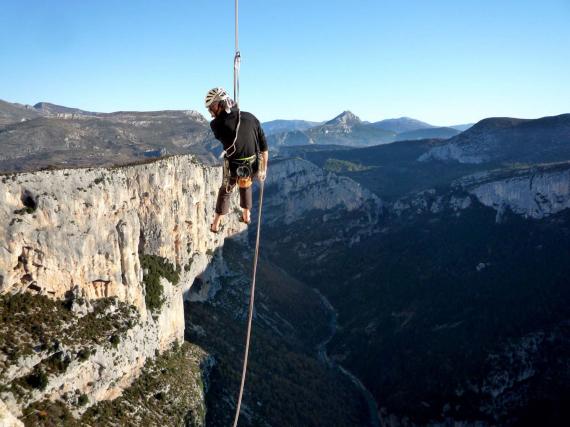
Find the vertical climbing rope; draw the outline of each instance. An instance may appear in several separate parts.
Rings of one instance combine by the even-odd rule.
[[[239,36],[238,5],[238,0],[235,0],[235,45],[234,68],[234,101],[239,109],[239,74],[241,61],[241,57],[239,49]]]
[[[258,257],[259,253],[260,235],[261,220],[264,186],[264,181],[260,181],[260,185],[259,208],[257,226],[255,250],[253,265],[252,281],[248,314],[248,323],[246,336],[244,357],[241,382],[237,406],[234,420],[233,427],[237,427],[243,394],[246,374],[252,326],[254,307],[256,276]]]
[[[249,304],[244,356],[241,381],[239,393],[234,420],[233,427],[237,427],[239,418],[244,390],[251,336],[254,307],[256,276],[260,242],[260,234],[264,186],[264,181],[260,181],[259,208],[256,235],[255,251],[254,255],[252,273],[252,279]],[[239,76],[241,57],[239,50],[239,39],[238,10],[238,0],[235,0],[235,45],[234,68],[234,100],[239,110]],[[236,139],[237,137],[237,128],[236,130]]]

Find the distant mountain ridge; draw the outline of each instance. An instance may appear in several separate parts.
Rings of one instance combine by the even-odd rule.
[[[316,122],[301,120],[283,120],[279,119],[262,123],[262,127],[266,135],[269,135],[281,132],[296,131],[302,131],[318,125],[322,124],[322,122]]]
[[[408,117],[401,117],[399,118],[387,119],[372,123],[373,125],[379,128],[383,129],[397,133],[410,132],[416,130],[430,128],[432,128],[436,126]]]
[[[345,111],[335,117],[321,124],[306,129],[298,128],[286,131],[269,134],[269,144],[275,149],[279,150],[283,147],[306,145],[342,145],[352,147],[363,147],[390,143],[395,141],[440,138],[445,139],[458,135],[460,131],[451,127],[439,127],[408,117],[393,118],[371,123],[363,121],[351,111]]]
[[[192,153],[212,162],[219,150],[219,144],[213,137],[206,118],[198,112],[177,110],[138,112],[121,111],[109,113],[99,113],[42,102],[32,106],[0,101],[0,143],[3,147],[0,156],[0,170],[27,170],[65,163],[65,166],[115,164],[171,154]],[[300,128],[268,135],[268,139],[273,155],[285,147],[306,146],[325,146],[365,147],[401,141],[436,139],[440,141],[418,157],[421,161],[435,160],[458,161],[462,163],[477,163],[505,159],[558,161],[561,153],[570,153],[570,114],[538,119],[494,118],[484,119],[462,133],[450,127],[439,127],[407,117],[371,123],[363,121],[351,111],[345,111],[332,119],[321,123],[305,121],[273,121],[270,125]],[[397,133],[377,126],[381,124],[392,129],[407,129],[423,126],[414,130]]]
[[[447,127],[449,127],[458,130],[462,132],[470,128],[475,124],[473,123],[468,123],[466,124],[452,125]]]
[[[39,102],[32,107],[37,111],[44,114],[48,115],[67,114],[77,114],[90,116],[94,116],[98,114],[93,112],[82,110],[80,109],[67,107],[54,104],[47,102]]]
[[[0,126],[16,123],[35,118],[40,117],[41,113],[34,109],[33,107],[20,104],[5,102],[7,101],[0,100]]]
[[[343,145],[357,147],[387,143],[394,141],[396,133],[377,128],[371,124],[363,121],[353,113],[349,111],[345,111],[323,124],[313,127],[303,131],[294,131],[275,134],[269,137],[269,144],[275,148],[282,146],[288,146],[312,144],[326,144]]]
[[[325,122],[318,122],[299,120],[276,120],[264,123],[263,127],[275,154],[280,147],[304,145],[340,145],[352,147],[361,147],[389,143],[397,140],[431,138],[448,138],[456,134],[448,129],[432,130],[427,129],[438,129],[431,125],[408,117],[389,119],[373,123],[363,121],[356,115],[348,110]],[[166,113],[169,117],[181,116],[206,125],[204,131],[209,133],[208,120],[199,113],[190,111],[123,112],[101,113],[63,106],[47,102],[40,102],[31,107],[1,101],[0,107],[0,126],[5,126],[40,117],[49,118],[83,120],[94,118],[116,121],[128,122],[141,128],[140,120],[144,120],[147,127],[160,126],[156,121]],[[390,129],[406,130],[414,133],[396,132]],[[209,144],[208,150],[210,151],[216,144]],[[161,151],[172,152],[166,148]]]
[[[513,161],[559,161],[563,157],[570,156],[570,113],[556,116],[545,117],[537,119],[521,119],[501,117],[483,119],[479,122],[464,132],[450,139],[446,143],[432,149],[420,157],[421,161],[435,160],[456,161],[463,163],[479,163],[508,160]]]
[[[396,140],[399,141],[411,140],[426,139],[436,138],[447,139],[457,135],[461,132],[460,131],[449,127],[432,127],[428,128],[425,128],[404,132],[398,134]]]
[[[0,106],[0,117],[4,121],[0,125],[0,172],[30,171],[48,167],[71,167],[120,165],[167,155],[184,154],[194,154],[200,156],[203,161],[212,162],[219,147],[212,134],[206,119],[199,112],[177,110],[169,111],[96,113],[45,103],[36,104],[37,108],[2,102]]]

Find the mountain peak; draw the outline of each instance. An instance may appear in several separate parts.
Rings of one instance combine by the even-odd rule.
[[[396,118],[387,119],[373,123],[374,126],[383,129],[391,131],[398,133],[409,132],[421,129],[435,128],[430,124],[408,117],[400,117]]]
[[[327,125],[351,125],[358,124],[362,123],[361,119],[350,111],[346,110],[331,120],[325,123]]]

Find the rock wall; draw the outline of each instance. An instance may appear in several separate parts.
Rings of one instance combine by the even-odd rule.
[[[463,145],[456,143],[453,139],[453,142],[431,148],[430,150],[423,154],[418,159],[418,161],[423,162],[432,160],[451,161],[457,161],[461,163],[474,164],[479,164],[491,160],[491,157],[486,146],[482,144],[473,143],[472,145]],[[487,139],[491,139],[490,135]]]
[[[382,211],[382,201],[371,192],[350,178],[333,174],[322,169],[308,161],[300,159],[288,159],[270,163],[270,168],[266,183],[268,196],[264,199],[264,222],[270,223],[282,222],[288,224],[302,217],[304,213],[313,210],[319,210],[328,211],[334,208],[343,208],[349,211],[360,209],[367,203],[371,206],[370,215],[375,217]]]
[[[209,267],[209,272],[225,268],[221,254],[224,237],[244,231],[245,227],[233,213],[227,216],[223,233],[214,234],[209,231],[218,187],[221,181],[221,167],[204,167],[191,156],[176,156],[149,163],[116,168],[75,169],[37,172],[0,176],[0,294],[29,291],[61,300],[72,292],[88,299],[112,297],[136,307],[140,314],[141,322],[131,329],[115,349],[101,349],[85,363],[72,362],[65,374],[52,381],[46,390],[36,393],[35,400],[60,395],[66,391],[78,389],[87,393],[93,401],[117,397],[135,378],[147,359],[184,336],[183,296],[187,294],[195,279]],[[180,269],[180,283],[176,286],[161,277],[164,301],[160,312],[151,314],[145,303],[145,288],[140,258],[141,253],[161,256]],[[5,371],[5,378],[20,376],[33,368],[43,355],[34,355],[17,361],[13,375]],[[19,413],[19,405],[9,399],[5,402],[15,414]],[[232,213],[237,209],[237,197],[233,197]]]
[[[15,417],[9,410],[2,400],[0,400],[0,426],[5,427],[22,427],[25,425]]]
[[[497,222],[501,221],[504,213],[508,210],[515,214],[529,218],[540,219],[557,213],[570,207],[570,164],[565,163],[546,166],[542,168],[529,168],[518,170],[502,170],[481,172],[463,177],[452,184],[453,191],[446,193],[439,193],[434,189],[427,190],[399,199],[390,206],[390,210],[398,216],[411,212],[418,214],[427,212],[438,213],[445,209],[456,211],[468,208],[475,199],[482,204],[493,209],[497,212]]]
[[[508,208],[514,213],[535,219],[539,219],[554,214],[570,207],[570,165],[567,169],[550,171],[530,171],[526,174],[492,181],[472,186],[468,191],[475,196],[483,204],[500,212]]]

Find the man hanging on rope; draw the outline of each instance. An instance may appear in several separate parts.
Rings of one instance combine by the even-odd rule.
[[[267,173],[268,155],[268,148],[265,136],[259,121],[253,114],[239,110],[223,88],[215,88],[208,91],[205,100],[205,105],[213,118],[210,125],[215,137],[222,143],[225,153],[224,158],[223,181],[218,193],[214,218],[210,228],[212,232],[216,233],[220,231],[220,225],[222,216],[228,213],[230,196],[237,183],[238,184],[242,211],[241,221],[249,224],[252,205],[252,178],[255,177],[264,182]]]

